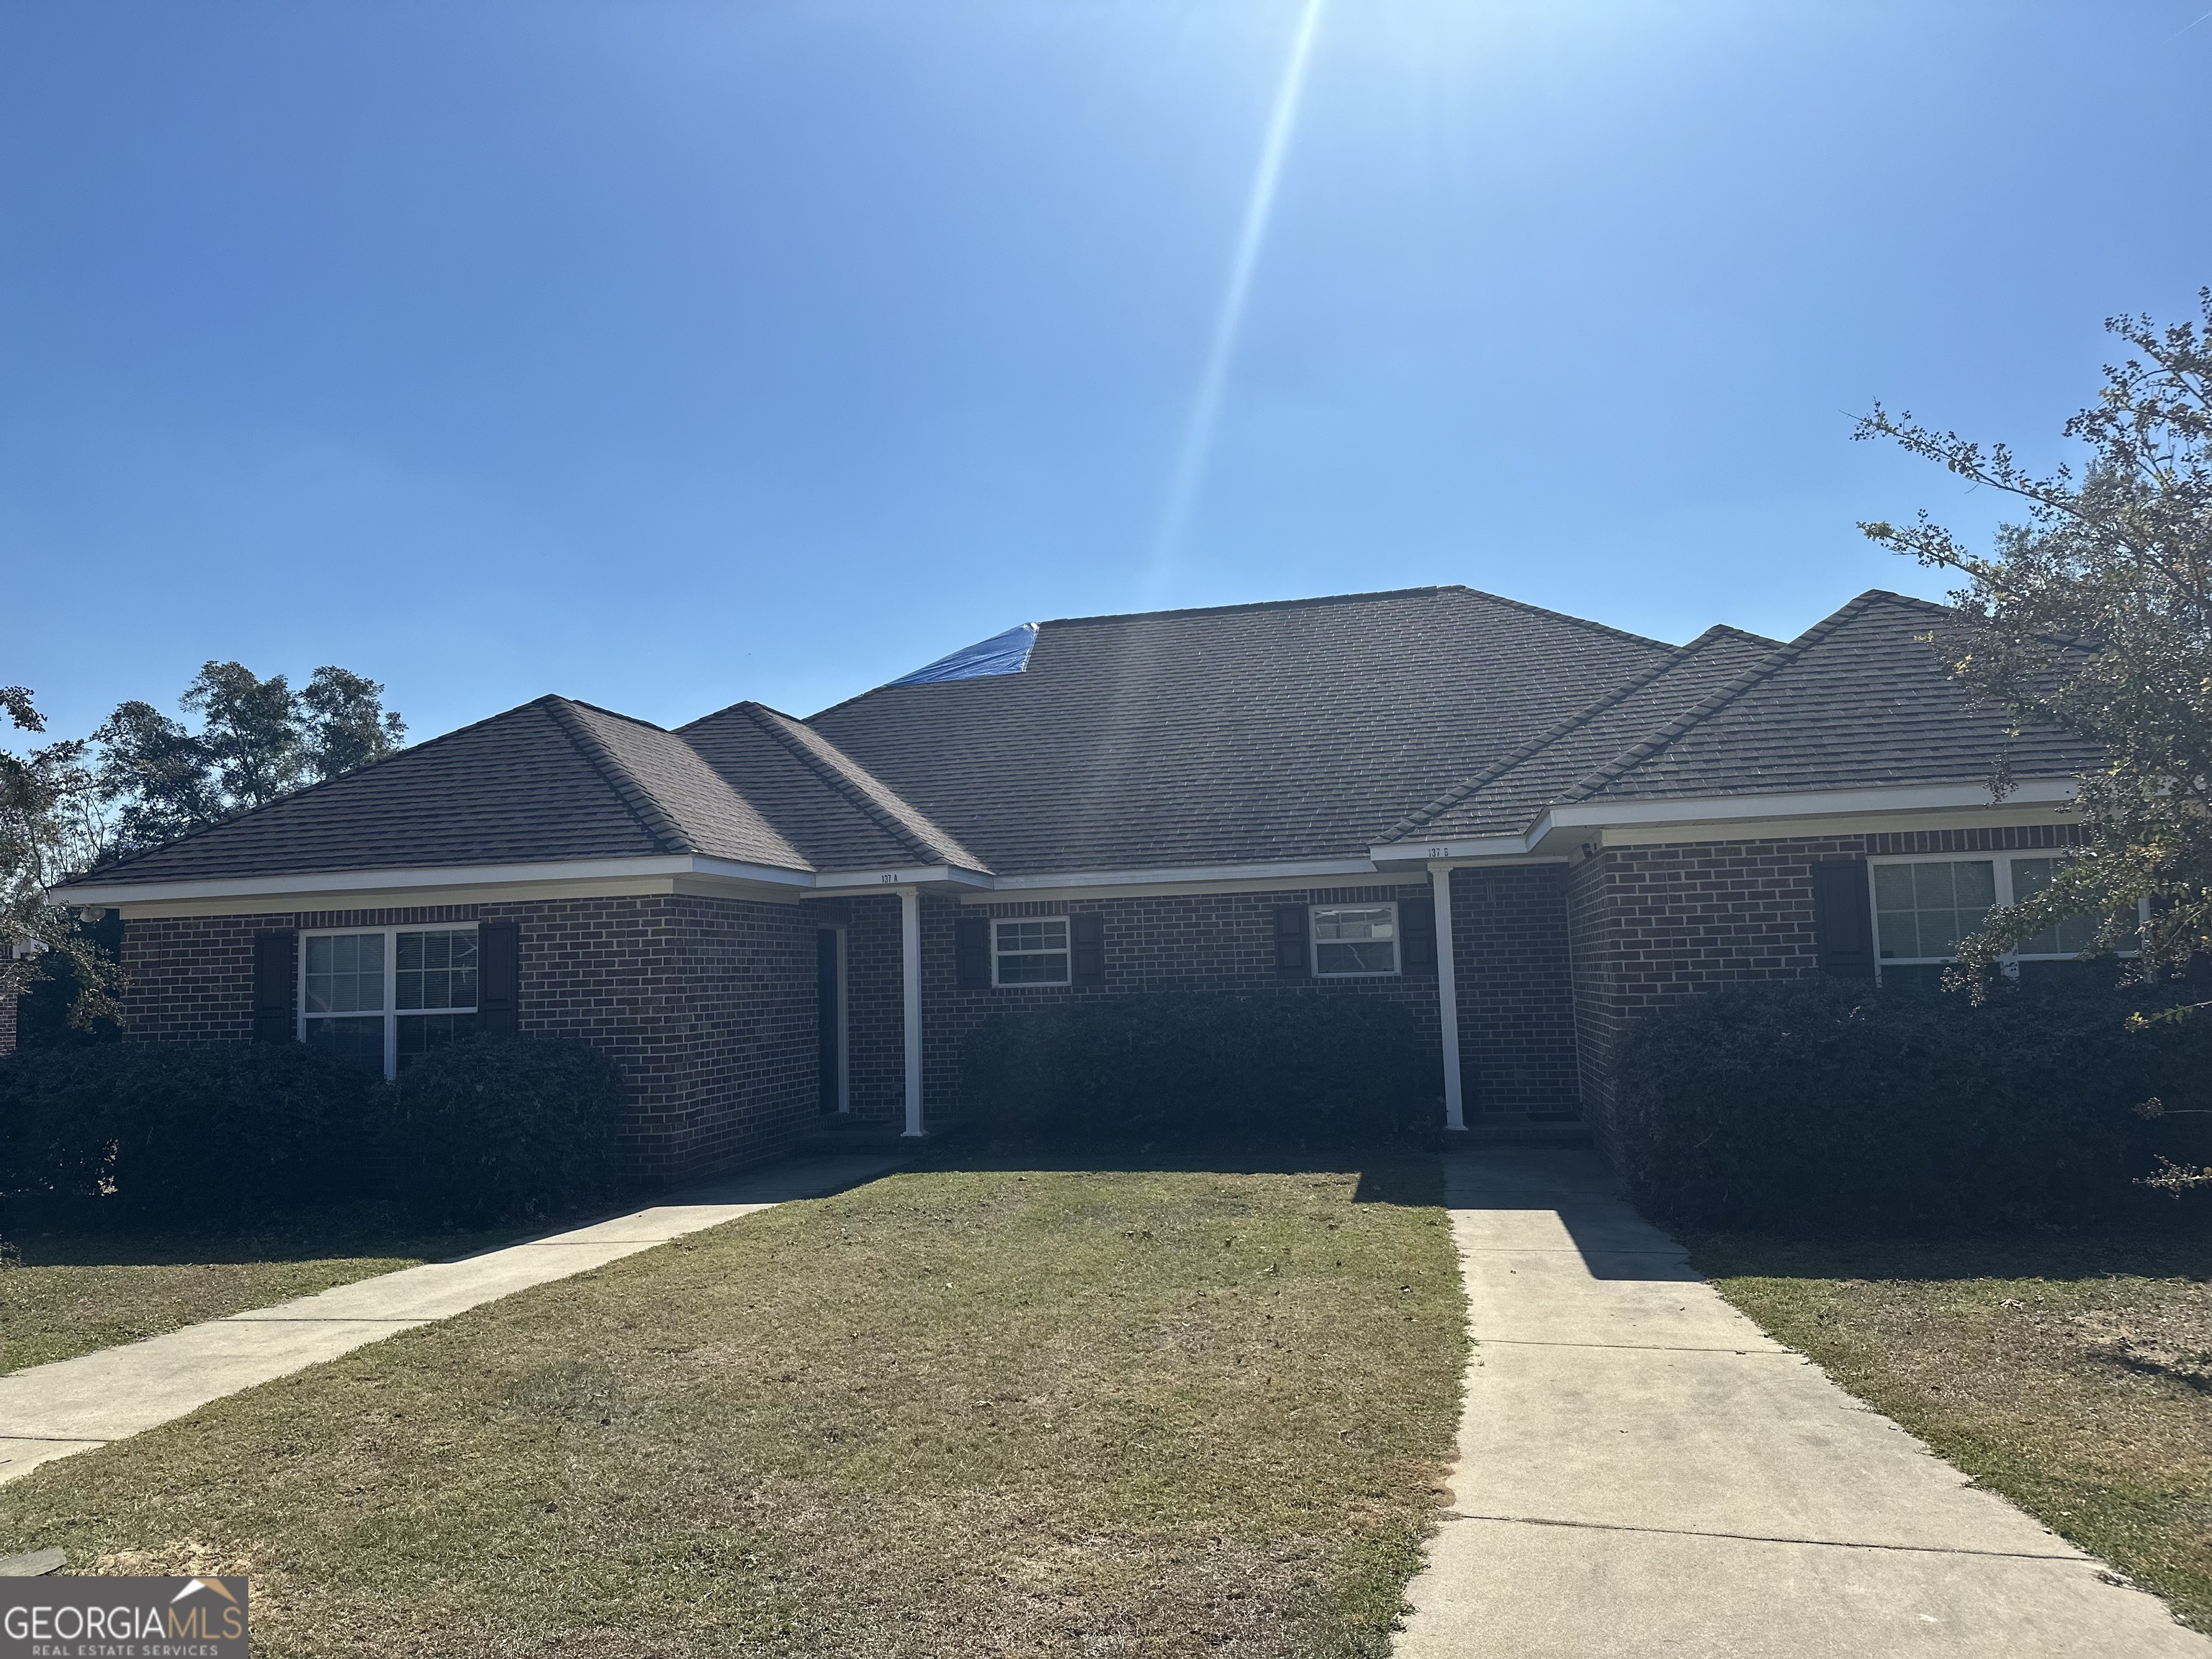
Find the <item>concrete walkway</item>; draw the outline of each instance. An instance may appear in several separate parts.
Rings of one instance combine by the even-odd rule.
[[[1619,1199],[1607,1167],[1589,1153],[1513,1149],[1454,1156],[1446,1184],[1476,1345],[1468,1376],[1452,1509],[1408,1594],[1415,1610],[1395,1649],[1401,1659],[1884,1659],[1906,1655],[2027,1659],[2212,1659],[2212,1642],[2174,1625],[2166,1608],[1940,1459],[1891,1421],[1853,1401],[1813,1364],[1770,1340],[1690,1269],[1681,1248]]]
[[[168,1423],[216,1399],[338,1357],[360,1346],[544,1283],[559,1279],[788,1200],[817,1196],[882,1175],[904,1161],[892,1155],[842,1154],[793,1159],[596,1223],[449,1261],[428,1263],[129,1344],[0,1376],[0,1484],[19,1478],[40,1465]]]

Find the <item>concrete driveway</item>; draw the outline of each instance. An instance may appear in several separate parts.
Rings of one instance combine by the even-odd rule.
[[[1622,1201],[1605,1164],[1591,1153],[1501,1148],[1449,1159],[1447,1188],[1474,1339],[1451,1509],[1408,1595],[1415,1609],[1395,1649],[1401,1659],[1887,1659],[1901,1655],[2029,1659],[2212,1659],[2212,1642],[2176,1625],[2163,1605],[1963,1475],[1887,1419],[1856,1402],[1808,1360],[1772,1341],[1691,1270],[1682,1248]]]

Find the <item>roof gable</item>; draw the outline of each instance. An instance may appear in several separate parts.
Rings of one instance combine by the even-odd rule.
[[[1945,607],[1880,589],[1863,593],[1658,730],[1583,777],[1560,797],[1563,801],[1715,796],[1976,781],[1990,776],[2001,761],[2015,776],[2072,777],[2097,761],[2095,747],[2052,726],[2014,729],[2009,715],[1949,676],[1926,636],[1949,613]]]
[[[1780,647],[1778,642],[1726,626],[1715,626],[1682,648],[1680,652],[1573,714],[1454,789],[1399,821],[1380,840],[1389,843],[1423,836],[1462,836],[1512,834],[1525,829],[1542,808],[1622,748],[1698,702]]]
[[[896,864],[951,865],[980,871],[987,866],[804,722],[757,702],[744,702],[691,723],[675,733],[717,772],[737,786],[821,868],[871,867]]]
[[[554,706],[560,699],[544,698],[407,749],[379,762],[93,872],[96,881],[148,881],[649,854],[666,850],[594,761],[579,750]]]

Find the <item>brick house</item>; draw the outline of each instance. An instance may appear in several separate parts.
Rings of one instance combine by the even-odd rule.
[[[921,1133],[958,1112],[962,1039],[993,1012],[1087,996],[1170,989],[1395,999],[1411,1007],[1435,1053],[1446,1121],[1510,1128],[1605,1115],[1620,1035],[1641,1012],[1726,981],[1821,971],[1894,980],[1931,975],[1983,910],[2045,879],[2075,835],[2064,813],[2087,753],[2059,733],[2018,732],[1947,678],[1924,639],[1941,608],[1869,592],[1786,645],[1720,626],[1680,647],[1458,586],[1027,624],[804,720],[744,702],[672,731],[550,696],[67,884],[62,897],[121,912],[130,1036],[143,1042],[308,1041],[395,1068],[471,1030],[580,1036],[615,1053],[635,1088],[630,1150],[641,1173],[674,1179],[775,1154],[828,1114]],[[2063,971],[2083,941],[2052,935],[2017,964],[2024,975]]]

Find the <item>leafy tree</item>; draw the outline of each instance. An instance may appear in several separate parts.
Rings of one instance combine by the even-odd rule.
[[[304,785],[331,779],[395,751],[405,735],[403,719],[382,707],[382,684],[332,665],[319,668],[307,686],[295,692],[283,674],[260,679],[240,663],[209,661],[179,700],[185,712],[201,717],[197,732],[141,700],[124,702],[94,735],[100,747],[99,791],[103,801],[116,805],[116,850],[128,852],[161,844],[281,798]]]
[[[2129,972],[2138,980],[2179,974],[2212,949],[2212,288],[2199,292],[2203,321],[2158,327],[2148,317],[2114,318],[2106,326],[2136,354],[2104,370],[2101,394],[2063,428],[2089,450],[2083,470],[2033,475],[2002,444],[1989,448],[1877,407],[1857,424],[1856,438],[1882,438],[2025,503],[2026,522],[2000,527],[1990,552],[1975,553],[1922,513],[1913,524],[1866,523],[1861,529],[1880,544],[1962,577],[1954,617],[1932,636],[1954,677],[1986,694],[2020,721],[2046,721],[2095,741],[2108,759],[2081,779],[2075,807],[2086,843],[2047,889],[1991,915],[1963,946],[1956,981],[1982,987],[2002,954],[2065,916],[2103,915],[2097,949],[2141,948]]]
[[[92,781],[83,764],[87,744],[66,740],[19,756],[0,750],[0,997],[15,997],[50,973],[50,964],[58,960],[76,985],[68,1021],[81,1030],[118,1012],[113,996],[118,970],[82,927],[76,913],[50,904],[47,889],[91,854],[84,826],[98,821]],[[0,687],[0,715],[20,732],[43,732],[46,724],[25,687]]]

